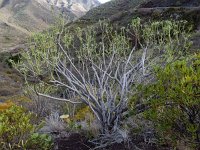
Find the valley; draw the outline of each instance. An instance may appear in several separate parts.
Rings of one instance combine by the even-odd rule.
[[[54,24],[56,17],[53,15],[59,15],[59,13],[63,13],[68,21],[72,21],[78,18],[86,13],[90,9],[101,4],[95,0],[88,0],[84,2],[79,0],[79,1],[74,0],[67,4],[67,0],[62,2],[64,5],[61,6],[61,2],[56,1],[36,0],[2,0],[0,3],[0,40],[0,52],[13,47],[19,44],[24,42],[26,38],[34,32],[40,32]]]

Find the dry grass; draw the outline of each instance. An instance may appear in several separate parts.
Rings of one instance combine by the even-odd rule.
[[[49,116],[46,118],[46,125],[49,127],[50,131],[54,133],[54,132],[58,133],[57,132],[59,133],[65,130],[65,126],[66,126],[64,122],[60,119],[60,117],[59,113],[55,112],[53,113]]]

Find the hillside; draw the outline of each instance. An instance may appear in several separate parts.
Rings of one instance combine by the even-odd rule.
[[[101,6],[95,8],[91,10],[85,15],[80,19],[87,20],[97,21],[101,19],[107,19],[111,17],[111,16],[116,14],[120,12],[126,11],[128,10],[136,7],[140,4],[146,1],[147,0],[116,0],[108,2],[106,4],[100,5]]]
[[[77,26],[85,28],[84,27],[87,25],[95,25],[98,21],[103,19],[108,21],[112,24],[119,27],[128,26],[131,22],[133,18],[140,17],[143,21],[143,22],[151,20],[169,19],[176,20],[186,20],[191,23],[194,27],[195,33],[191,39],[193,40],[193,47],[194,49],[198,49],[200,45],[200,9],[200,0],[133,0],[114,0],[116,1],[111,1],[97,7],[93,9],[88,12],[82,17],[76,21],[67,25],[69,28]]]
[[[16,148],[54,150],[89,150],[93,149],[102,150],[169,150],[173,149],[182,150],[200,150],[200,87],[200,0],[113,0],[99,6],[98,0],[20,0],[0,0],[0,113],[0,124],[2,128],[0,134],[0,149]],[[70,22],[61,26],[57,25],[53,28],[47,28],[56,22],[52,15],[52,6],[55,14],[63,13],[65,18]],[[28,37],[33,32],[40,32],[27,41]],[[34,133],[30,129],[24,130],[29,126],[33,129]],[[15,134],[15,128],[21,132]]]
[[[147,2],[142,4],[140,7],[145,8],[160,7],[198,7],[200,5],[200,1],[198,0],[166,0],[168,1],[164,0],[151,0]]]
[[[190,3],[186,3],[187,0],[185,0],[180,4],[176,7],[174,7],[174,3],[167,3],[166,7],[162,7],[164,3],[160,3],[156,0],[150,0],[152,1],[142,3],[140,0],[132,1],[134,0],[115,0],[117,1],[112,1],[101,5],[91,10],[85,15],[79,19],[66,25],[67,28],[81,27],[84,28],[88,25],[95,25],[99,20],[103,19],[107,19],[113,24],[119,26],[128,26],[128,25],[134,17],[141,17],[144,21],[148,21],[150,19],[158,20],[162,18],[163,19],[177,19],[177,16],[179,17],[178,19],[185,19],[191,22],[195,27],[196,32],[191,39],[193,40],[193,49],[195,50],[199,49],[200,45],[200,8],[195,6],[199,6],[198,0],[187,1]],[[28,4],[19,11],[15,8],[11,14],[12,17],[7,17],[7,19],[0,16],[1,20],[0,25],[0,34],[1,44],[0,42],[1,47],[13,47],[10,50],[11,54],[18,52],[18,49],[25,49],[24,45],[18,46],[15,45],[23,41],[21,39],[28,35],[31,32],[27,30],[25,25],[28,25],[34,31],[43,29],[47,27],[49,22],[53,21],[49,14],[45,10],[42,5],[38,9],[34,14],[34,15],[38,17],[33,17],[34,19],[30,19],[22,15],[25,11],[26,12],[29,7],[35,8],[37,3],[23,0]],[[6,54],[1,54],[0,58],[0,62],[5,60],[10,57],[10,53],[4,53]],[[8,11],[15,5],[7,5],[3,4],[4,7],[0,9],[0,13],[3,10]],[[42,19],[43,15],[39,15],[41,14],[40,10],[45,11],[44,13],[47,13],[45,17],[47,17],[46,19]],[[20,17],[24,19],[24,23],[19,21],[15,19]],[[12,78],[7,81],[12,84]],[[18,25],[12,24],[12,22],[17,22]],[[72,17],[75,15],[71,12]],[[44,20],[48,20],[47,24]],[[184,7],[186,6],[193,6],[191,7]],[[33,25],[32,26],[30,21],[31,20]],[[154,5],[156,7],[150,7]],[[13,13],[17,11],[19,13]],[[4,77],[6,71],[4,71]],[[3,69],[0,71],[3,72]],[[10,4],[14,4],[14,2]],[[39,21],[43,20],[42,22]],[[15,41],[11,42],[8,41]],[[33,16],[33,14],[30,15]]]
[[[25,37],[29,35],[33,32],[41,31],[45,29],[55,21],[53,16],[58,14],[63,13],[69,21],[76,19],[83,15],[90,9],[101,4],[96,0],[88,0],[84,1],[78,0],[73,0],[69,3],[67,3],[67,0],[59,1],[34,0],[1,0],[0,3],[0,51],[6,51],[16,45],[24,42]],[[52,9],[53,6],[53,11]]]
[[[100,4],[97,0],[71,0],[69,4],[67,0],[57,1],[50,0],[52,1],[45,0],[0,0],[0,100],[5,99],[11,96],[18,94],[20,91],[21,79],[17,73],[13,69],[9,69],[4,63],[10,57],[10,53],[14,53],[21,49],[25,48],[24,44],[28,37],[34,32],[38,32],[48,28],[55,21],[54,14],[62,13],[71,21],[78,18],[86,13],[90,9]],[[60,5],[62,1],[65,5]],[[53,11],[51,10],[53,5]]]
[[[196,11],[200,5],[200,1],[198,0],[114,0],[116,1],[111,1],[97,7],[89,11],[85,15],[75,22],[75,24],[78,23],[85,22],[88,24],[93,24],[99,21],[100,20],[104,19],[112,21],[115,23],[127,26],[131,21],[135,17],[139,16],[145,19],[159,19],[159,16],[166,16],[166,18],[169,18],[171,14],[171,19],[173,19],[173,14],[177,13],[182,15],[179,17],[184,17],[187,19],[185,15],[193,10]],[[196,17],[200,15],[196,14],[194,14],[197,15],[193,17]],[[158,18],[154,18],[156,17],[156,14]],[[189,17],[188,15],[188,18],[193,19]],[[167,14],[164,12],[168,12]]]
[[[56,0],[35,0],[39,3],[45,7],[50,6],[55,6],[60,9],[61,9],[61,11],[71,12],[77,16],[78,17],[83,16],[86,12],[92,8],[93,8],[97,6],[101,4],[100,3],[98,0],[58,0],[60,1]]]
[[[130,0],[116,0],[104,4],[91,10],[85,15],[79,19],[72,22],[66,25],[66,28],[71,28],[80,27],[84,28],[90,25],[96,25],[97,22],[102,19],[107,19],[111,23],[116,26],[128,26],[132,19],[136,17],[140,17],[144,21],[148,21],[151,19],[155,20],[166,19],[184,19],[189,21],[194,27],[195,32],[190,39],[193,41],[193,46],[192,50],[198,51],[200,46],[200,12],[199,1],[195,0],[188,1],[184,0],[176,6],[173,5],[178,4],[173,1],[166,1],[169,3],[160,3],[156,0],[152,0],[147,2],[144,0],[144,3],[138,0],[134,1]],[[13,13],[18,12],[16,8],[12,10],[11,17],[1,17],[0,27],[0,31],[1,45],[5,47],[12,47],[9,52],[0,55],[0,62],[1,62],[7,59],[12,55],[19,51],[17,50],[26,48],[24,45],[15,45],[22,42],[21,38],[26,36],[31,33],[26,29],[25,25],[31,26],[33,31],[43,29],[47,27],[52,18],[47,19],[48,23],[45,22],[40,23],[36,22],[41,19],[43,16],[39,14],[40,7],[43,8],[42,11],[44,11],[43,5],[39,6],[37,13],[33,13],[38,17],[33,17],[32,22],[36,25],[32,26],[29,18],[22,17],[24,12],[27,12],[27,8],[31,7],[35,8],[38,3],[34,3],[23,0],[27,4],[25,8],[18,11],[23,13]],[[6,88],[0,89],[1,94],[1,90],[10,89],[11,85],[16,83],[13,77],[18,75],[13,72],[13,75],[7,79],[10,75],[6,73],[8,68],[2,67],[4,65],[0,64],[1,71],[0,73],[1,79],[7,80]],[[8,11],[14,6],[14,2],[8,5],[4,4],[0,11]],[[19,17],[23,18],[25,23],[20,22],[15,19]],[[13,44],[9,43],[9,41],[15,41]],[[46,14],[45,18],[49,16],[49,14]],[[72,17],[75,15],[71,12]],[[12,22],[16,22],[13,25]],[[9,95],[8,96],[13,95],[13,93]],[[46,11],[43,13],[48,13]],[[43,22],[45,19],[43,18]]]

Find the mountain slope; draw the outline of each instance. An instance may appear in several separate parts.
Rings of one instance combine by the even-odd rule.
[[[46,6],[55,6],[63,10],[67,9],[74,13],[75,15],[80,16],[84,16],[82,15],[86,13],[86,12],[92,8],[97,6],[101,4],[100,3],[98,0],[35,0],[39,3],[45,7]]]
[[[148,0],[148,2],[145,0],[142,1],[138,0],[116,0],[104,4],[91,10],[84,16],[77,20],[66,25],[66,28],[71,28],[80,27],[84,28],[88,25],[97,25],[97,22],[101,19],[108,19],[114,25],[118,25],[119,27],[124,26],[128,26],[132,19],[136,17],[140,17],[144,21],[148,21],[151,19],[155,20],[170,19],[185,19],[195,26],[195,33],[191,38],[194,43],[192,48],[195,50],[199,50],[200,46],[200,5],[198,4],[199,0],[184,0],[180,1],[179,5],[174,6],[173,0],[165,0],[162,2],[166,1],[165,5],[161,2],[158,3],[158,0]],[[9,25],[3,22],[0,22],[1,29],[11,28]],[[4,74],[1,75],[1,69],[0,71],[0,80],[6,75]],[[2,68],[2,73],[7,71],[3,68]],[[10,86],[6,88],[9,90],[12,87]],[[11,78],[10,80],[5,80],[12,83]],[[1,95],[1,86],[0,88],[0,97]],[[21,35],[26,33],[20,32]],[[12,31],[16,28],[12,27]],[[5,59],[5,56],[0,55],[1,56]],[[6,30],[1,30],[4,31],[6,34]],[[0,62],[2,59],[0,57]],[[6,84],[9,85],[10,83]]]
[[[198,7],[200,4],[200,0],[166,0],[168,1],[164,0],[151,0],[147,2],[142,4],[140,7],[145,8],[160,7]]]
[[[90,25],[95,23],[102,19],[110,20],[112,23],[121,25],[126,26],[130,23],[133,18],[137,17],[141,17],[145,19],[155,19],[159,20],[159,15],[165,17],[170,18],[170,13],[171,14],[177,15],[175,14],[181,14],[179,15],[183,17],[183,19],[193,19],[188,16],[187,18],[187,13],[194,10],[196,12],[200,5],[200,0],[115,0],[106,3],[95,8],[89,11],[74,24],[81,25],[82,23],[86,24],[90,24]],[[195,19],[198,15],[198,11],[194,16]],[[156,17],[156,14],[158,18],[154,18]],[[176,18],[172,18],[170,19],[175,19]]]
[[[56,14],[62,13],[71,21],[83,15],[90,9],[100,4],[97,0],[71,0],[69,4],[67,0],[0,0],[0,52],[23,42],[25,38],[33,32],[41,31],[45,29],[51,25],[54,21],[53,13]]]
[[[113,0],[115,1],[111,1],[97,7],[93,9],[88,12],[87,13],[86,15],[82,17],[83,21],[84,19],[87,20],[96,20],[98,21],[100,19],[107,19],[113,15],[118,14],[116,13],[122,12],[128,10],[132,8],[135,8],[142,3],[148,0]]]

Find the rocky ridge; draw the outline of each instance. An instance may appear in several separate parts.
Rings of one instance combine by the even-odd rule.
[[[6,51],[10,48],[15,46],[21,43],[23,43],[27,36],[32,34],[32,32],[38,32],[48,28],[52,24],[54,23],[55,19],[54,15],[61,13],[63,13],[69,21],[75,20],[85,14],[88,10],[101,4],[96,0],[0,0],[0,52]]]

